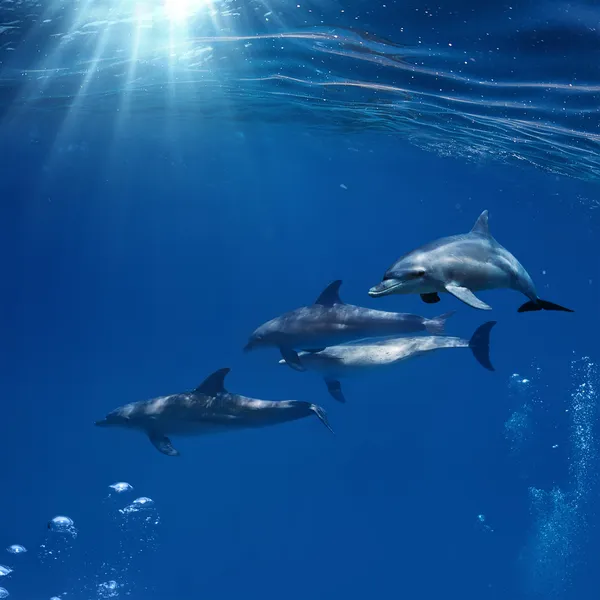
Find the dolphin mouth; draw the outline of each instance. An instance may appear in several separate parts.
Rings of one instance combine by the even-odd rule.
[[[402,286],[402,282],[395,280],[386,280],[370,288],[368,294],[372,297],[380,297],[392,294],[398,288]]]
[[[109,423],[108,423],[107,419],[104,419],[100,420],[94,422],[95,426],[100,426],[100,427],[104,426],[108,426]]]
[[[243,352],[246,353],[247,353],[253,350],[254,346],[253,346],[252,342],[248,342],[243,348]]]

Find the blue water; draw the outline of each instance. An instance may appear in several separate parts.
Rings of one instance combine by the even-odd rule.
[[[596,1],[439,2],[234,2],[211,0],[0,1],[0,236],[1,276],[0,561],[0,585],[13,599],[160,599],[451,598],[467,600],[597,599],[600,522],[594,505],[598,496],[598,347],[600,193],[598,5]],[[467,350],[439,353],[343,382],[347,404],[335,403],[318,376],[281,366],[276,349],[242,353],[250,332],[266,320],[312,301],[334,279],[342,279],[341,297],[349,303],[432,316],[455,309],[446,332],[468,338],[483,321],[494,318],[490,355],[497,371],[484,371]],[[469,231],[482,210],[489,209],[491,233],[528,268],[542,298],[576,309],[574,313],[516,313],[525,298],[512,291],[480,292],[493,312],[476,311],[447,295],[435,306],[410,295],[371,299],[367,293],[400,254],[438,237]],[[326,408],[335,437],[313,418],[266,429],[194,438],[172,437],[181,457],[161,456],[142,434],[94,427],[94,422],[121,404],[194,388],[211,372],[228,366],[227,389],[256,398],[309,400]],[[47,528],[57,514],[74,520],[70,533]],[[122,480],[134,488],[119,494],[108,486]],[[20,543],[26,554],[3,550]],[[142,496],[154,503],[133,505]]]

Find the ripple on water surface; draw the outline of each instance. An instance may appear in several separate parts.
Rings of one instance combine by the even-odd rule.
[[[7,551],[12,554],[22,554],[27,552],[27,549],[23,546],[22,545],[14,544],[7,548]]]
[[[125,92],[130,116],[154,120],[164,104],[163,92],[168,88],[170,108],[181,118],[197,123],[203,118],[304,124],[307,129],[352,132],[371,130],[401,137],[424,149],[479,162],[487,160],[527,164],[559,174],[588,179],[600,179],[600,137],[598,133],[600,74],[588,47],[597,48],[597,20],[582,13],[575,22],[567,10],[554,15],[554,21],[535,21],[551,9],[547,0],[530,0],[538,9],[516,11],[506,3],[475,2],[447,13],[441,8],[411,10],[400,3],[359,3],[350,11],[340,11],[334,3],[322,3],[316,11],[304,3],[280,7],[275,18],[257,18],[254,4],[219,0],[186,3],[185,26],[174,35],[171,3],[127,2],[63,3],[50,20],[45,19],[45,3],[35,0],[0,0],[0,7],[10,12],[10,22],[1,26],[0,62],[9,58],[0,75],[8,105],[1,109],[19,111],[29,124],[32,110],[75,111],[85,119],[89,113],[111,115],[122,106]],[[35,40],[35,48],[28,44],[26,35]]]
[[[8,597],[9,595],[9,593],[5,588],[1,587],[0,588],[0,600]]]

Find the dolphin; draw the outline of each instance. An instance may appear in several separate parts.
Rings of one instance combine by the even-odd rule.
[[[487,370],[494,371],[489,355],[490,331],[497,322],[491,321],[480,326],[469,340],[456,337],[439,336],[399,337],[377,340],[362,340],[354,343],[329,347],[316,353],[304,352],[299,353],[299,358],[304,368],[320,373],[323,377],[330,395],[339,402],[346,402],[339,379],[373,369],[387,367],[435,351],[448,348],[470,348],[477,361]],[[286,364],[282,358],[278,364]]]
[[[494,239],[490,233],[488,223],[488,211],[484,210],[470,232],[439,239],[414,250],[399,258],[385,273],[382,281],[369,290],[370,297],[378,297],[395,294],[420,294],[423,301],[430,304],[440,302],[439,292],[448,292],[466,304],[476,309],[491,310],[490,306],[478,298],[473,292],[493,289],[508,288],[522,293],[530,299],[519,308],[518,312],[549,310],[572,312],[572,310],[539,298],[530,275],[514,256]]]
[[[105,427],[116,426],[139,430],[146,434],[151,442],[159,451],[168,456],[178,456],[179,452],[173,446],[167,435],[198,435],[251,428],[257,428],[295,420],[314,415],[333,433],[324,410],[319,406],[306,402],[290,400],[280,401],[269,401],[249,398],[241,395],[229,393],[224,386],[224,378],[229,372],[230,368],[223,368],[213,373],[193,391],[169,395],[132,403],[119,407],[108,414],[105,419],[96,422],[96,426]]]
[[[340,299],[339,291],[342,281],[336,280],[327,286],[314,303],[286,313],[263,324],[252,333],[244,350],[249,351],[255,348],[271,346],[278,347],[283,358],[290,367],[300,371],[305,370],[298,358],[297,350],[319,351],[329,346],[368,337],[377,337],[413,333],[425,330],[433,334],[443,334],[446,319],[453,315],[454,311],[429,319],[414,314],[387,312],[346,304]]]

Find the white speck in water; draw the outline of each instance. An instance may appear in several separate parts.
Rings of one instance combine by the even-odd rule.
[[[346,185],[342,183],[341,185],[340,183],[340,188],[345,189],[343,190],[347,190],[348,189]]]
[[[559,446],[558,444],[554,444],[553,446],[552,444],[552,449],[555,449],[559,447]]]
[[[486,523],[486,518],[484,514],[480,514],[476,516],[478,520],[484,530],[488,531],[493,533],[493,529]]]
[[[546,270],[542,270],[542,275],[546,275],[547,273],[547,271]]]

